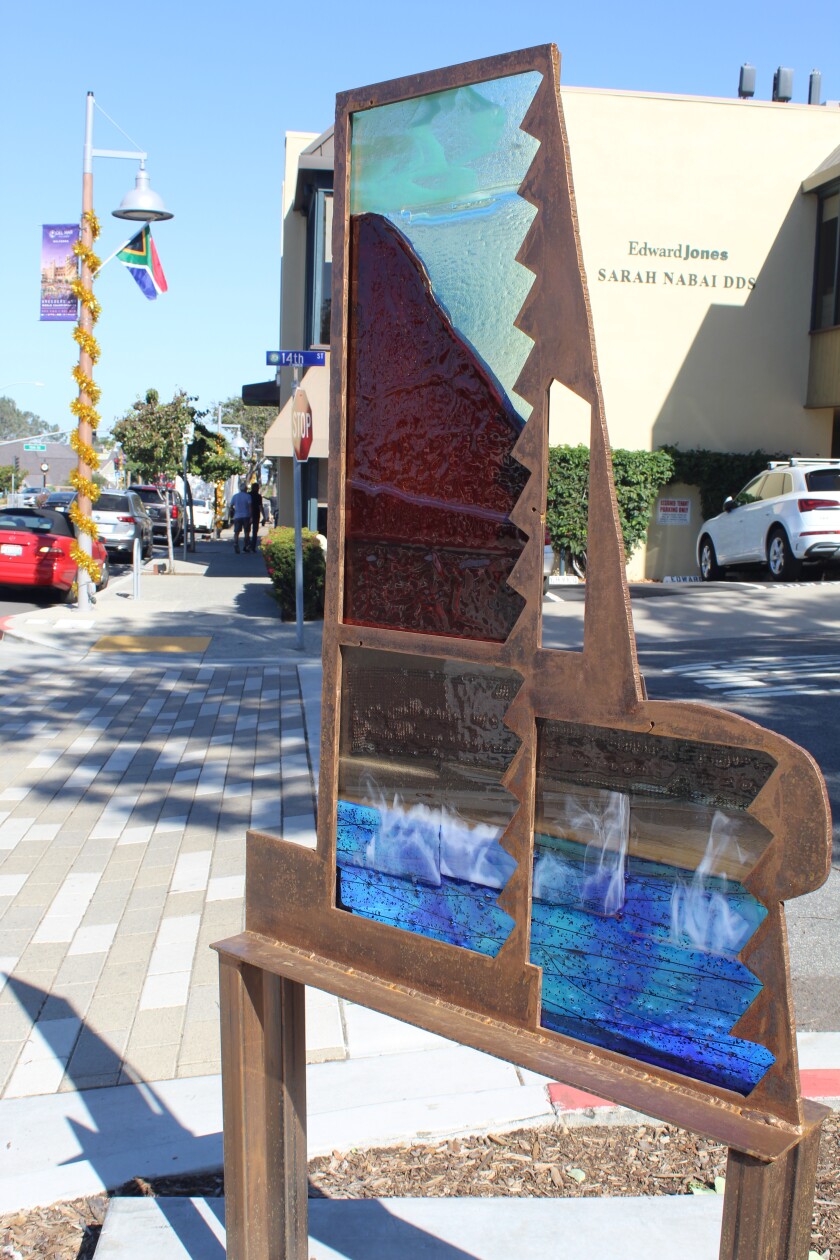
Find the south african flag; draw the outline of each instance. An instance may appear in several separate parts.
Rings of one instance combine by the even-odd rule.
[[[118,260],[126,265],[145,296],[153,301],[159,293],[166,292],[168,287],[149,228],[148,223],[116,254]]]

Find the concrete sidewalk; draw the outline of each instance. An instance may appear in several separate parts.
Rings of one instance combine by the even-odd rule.
[[[86,615],[64,606],[4,619],[0,649],[1,733],[5,775],[0,793],[0,967],[9,980],[0,997],[0,1211],[93,1193],[132,1177],[201,1170],[222,1162],[216,964],[209,944],[241,929],[245,829],[256,825],[311,846],[320,732],[320,625],[307,626],[304,653],[294,650],[294,626],[280,622],[260,556],[235,555],[225,541],[204,543],[175,576],[143,576],[140,601],[131,600],[131,576],[115,581]],[[575,1119],[617,1123],[628,1115],[523,1070],[313,990],[306,1006],[310,1149],[313,1154],[343,1147]],[[801,1041],[804,1089],[813,1096],[840,1095],[840,1034],[805,1034]],[[317,1257],[359,1253],[321,1249]]]

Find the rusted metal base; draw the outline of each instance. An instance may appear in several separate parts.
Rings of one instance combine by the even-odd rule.
[[[220,989],[227,1255],[242,1260],[308,1260],[308,1244],[304,985],[223,954],[220,959]]]
[[[503,1026],[446,1003],[261,936],[246,932],[213,945],[220,955],[220,981],[228,1260],[307,1260],[307,1243],[304,995],[305,983],[450,1036],[452,1017],[457,1019],[459,1041],[510,1059],[513,1046],[517,1062],[549,1075],[570,1076],[570,1061],[550,1039]],[[684,1111],[675,1122],[695,1132],[702,1132],[730,1146],[720,1260],[803,1260],[807,1256],[821,1123],[829,1109],[806,1101],[803,1126],[768,1125],[765,1119],[676,1093],[673,1102]],[[625,1099],[632,1090],[633,1106],[661,1115],[662,1082],[645,1090],[643,1079],[628,1080]],[[597,1092],[605,1092],[595,1062],[588,1083]],[[581,1059],[574,1079],[586,1082],[585,1065]]]
[[[812,1214],[822,1115],[797,1144],[778,1160],[768,1163],[730,1149],[728,1157],[720,1260],[804,1260],[809,1255]]]

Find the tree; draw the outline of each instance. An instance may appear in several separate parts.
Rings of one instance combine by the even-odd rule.
[[[124,451],[131,471],[148,480],[170,479],[180,472],[182,463],[183,435],[189,424],[202,414],[193,405],[195,398],[178,390],[170,403],[161,403],[157,390],[149,389],[143,400],[137,400],[129,411],[114,424],[112,432]]]
[[[210,410],[221,410],[221,420],[223,424],[239,426],[243,439],[247,445],[246,462],[249,481],[262,459],[263,454],[265,433],[277,416],[279,408],[265,407],[245,407],[241,397],[234,396]]]
[[[174,478],[182,469],[184,432],[202,414],[192,404],[197,400],[183,391],[176,391],[171,402],[161,404],[157,390],[148,389],[143,400],[136,400],[129,412],[113,425],[113,435],[119,441],[126,456],[129,468],[149,480]],[[170,515],[167,510],[167,538],[170,572],[174,571],[174,555]]]
[[[189,449],[188,458],[188,471],[209,483],[224,481],[231,477],[242,475],[245,471],[245,465],[240,458],[230,453],[223,435],[214,432],[208,427],[200,422],[196,422],[195,427],[194,440]]]
[[[11,491],[13,486],[18,487],[20,486],[28,474],[28,470],[20,467],[16,468],[14,464],[0,466],[0,493],[7,493]]]
[[[20,410],[12,399],[3,395],[0,399],[0,440],[8,440],[16,438],[22,438],[49,433],[61,433],[57,426],[48,424],[34,413]]]

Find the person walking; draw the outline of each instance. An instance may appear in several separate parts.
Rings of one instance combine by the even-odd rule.
[[[244,538],[245,550],[248,551],[248,540],[251,521],[251,497],[241,485],[239,490],[232,496],[231,505],[233,517],[233,533],[234,551],[238,554],[240,550],[239,543],[239,535],[244,529]]]
[[[246,533],[245,551],[256,552],[259,529],[262,517],[262,497],[260,493],[258,484],[255,480],[251,485],[250,494],[251,534],[249,543]]]

